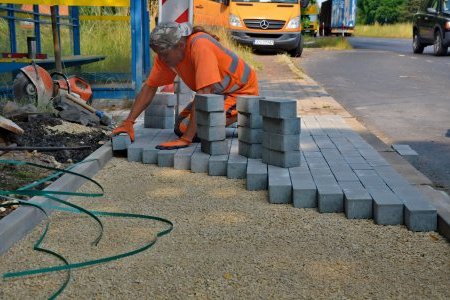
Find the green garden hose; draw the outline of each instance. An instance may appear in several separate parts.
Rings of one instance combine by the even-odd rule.
[[[8,200],[0,205],[0,207],[6,207],[17,205],[31,206],[39,210],[45,215],[46,221],[45,227],[39,238],[33,246],[34,250],[46,253],[54,256],[63,262],[63,264],[49,267],[12,272],[3,274],[4,279],[61,271],[67,271],[67,275],[65,280],[61,286],[49,298],[54,299],[63,292],[70,280],[70,271],[73,269],[109,262],[137,254],[148,249],[154,245],[159,237],[166,235],[172,231],[173,227],[173,223],[166,219],[148,215],[114,212],[92,211],[56,197],[58,195],[93,197],[102,197],[104,193],[103,187],[96,181],[84,175],[71,171],[77,165],[91,161],[86,161],[73,165],[66,169],[60,169],[27,162],[12,160],[0,160],[0,164],[13,165],[27,165],[54,171],[50,176],[23,187],[16,190],[0,190],[0,196]],[[107,257],[79,262],[71,263],[61,255],[49,249],[42,248],[41,245],[45,238],[50,224],[48,215],[46,209],[75,213],[83,213],[94,219],[99,224],[100,232],[92,244],[97,245],[101,240],[103,233],[103,225],[98,216],[106,217],[134,218],[158,221],[168,225],[168,228],[157,233],[155,238],[148,242],[143,246],[134,250]],[[97,193],[66,192],[64,191],[48,191],[31,189],[46,181],[58,178],[61,174],[70,174],[81,177],[95,184],[102,191]],[[18,195],[31,197],[36,196],[42,196],[63,206],[49,205],[17,199]]]

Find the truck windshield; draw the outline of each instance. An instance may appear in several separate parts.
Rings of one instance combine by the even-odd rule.
[[[443,1],[443,11],[446,12],[450,12],[450,0],[445,0],[447,1]]]
[[[298,3],[298,0],[231,0],[234,2],[254,2],[271,3]]]

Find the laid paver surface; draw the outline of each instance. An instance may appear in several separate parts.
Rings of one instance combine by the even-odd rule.
[[[154,248],[132,257],[104,265],[73,271],[73,279],[63,296],[69,298],[128,298],[132,297],[166,299],[203,298],[242,298],[246,299],[269,298],[284,299],[291,298],[449,298],[450,266],[450,245],[435,232],[417,233],[407,230],[405,226],[376,226],[372,220],[349,220],[341,213],[319,214],[316,209],[300,209],[288,204],[270,204],[268,191],[247,191],[245,180],[231,179],[135,162],[114,158],[94,177],[105,187],[106,195],[104,199],[78,199],[74,201],[90,209],[151,214],[168,218],[175,223],[174,231],[157,242]],[[98,230],[94,223],[85,217],[57,213],[51,217],[52,226],[45,246],[63,254],[72,262],[114,254],[141,246],[163,227],[153,222],[105,219],[105,238],[96,248],[90,245]],[[310,137],[301,141],[310,154],[301,159],[311,161],[319,177],[328,158],[339,159],[331,146],[345,150],[348,145],[333,127],[327,133],[320,125],[321,118],[310,119]],[[65,273],[0,282],[0,298],[48,297],[64,279]],[[32,245],[40,234],[41,226],[1,257],[0,272],[45,266],[59,262],[32,251]],[[341,158],[349,165],[362,170],[366,167],[386,167],[384,161],[368,148],[360,156],[348,155]],[[306,89],[297,81],[270,81],[262,76],[261,83],[262,90],[278,89],[289,92],[284,83],[301,92]],[[268,71],[272,73],[277,63],[263,56]],[[363,148],[364,142],[354,137],[353,142]],[[87,184],[81,190],[94,191],[93,187]],[[362,177],[369,173],[358,172]]]

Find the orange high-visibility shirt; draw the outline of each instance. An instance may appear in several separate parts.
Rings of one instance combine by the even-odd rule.
[[[195,91],[210,85],[214,85],[214,93],[234,96],[237,95],[258,95],[258,85],[255,71],[233,52],[223,46],[211,36],[205,33],[199,32],[188,37],[185,51],[185,55],[182,61],[173,69],[170,68],[157,57],[154,61],[154,65],[148,78],[146,84],[152,87],[157,87],[173,83],[177,73],[189,88]]]

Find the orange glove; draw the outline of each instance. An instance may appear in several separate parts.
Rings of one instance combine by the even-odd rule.
[[[119,127],[115,128],[112,132],[113,135],[117,135],[121,133],[127,133],[129,136],[132,142],[134,141],[135,137],[133,126],[135,122],[131,120],[126,119],[121,123]]]
[[[164,150],[171,150],[188,147],[191,143],[191,141],[183,137],[181,137],[178,139],[173,141],[169,141],[156,146],[155,148],[157,149]]]

